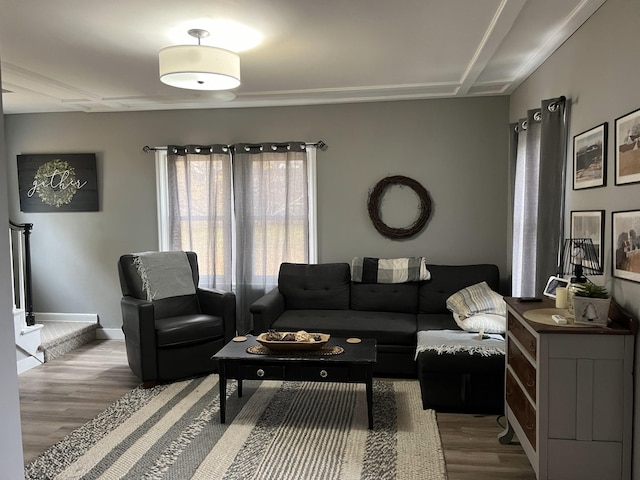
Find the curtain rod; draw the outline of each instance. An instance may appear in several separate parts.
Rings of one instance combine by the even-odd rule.
[[[327,146],[327,144],[323,141],[322,140],[312,143],[305,143],[305,146],[312,146],[317,148],[321,150],[326,150]],[[160,147],[155,147],[145,146],[141,149],[146,153],[153,151],[162,151],[167,149],[167,147],[166,146]],[[227,145],[228,148],[232,147],[232,145]]]

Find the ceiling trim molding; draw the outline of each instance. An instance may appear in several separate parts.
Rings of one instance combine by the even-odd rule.
[[[464,95],[468,94],[478,78],[489,62],[511,29],[515,21],[525,4],[527,0],[502,0],[479,45],[475,53],[461,79],[460,83],[459,94]]]
[[[606,0],[582,0],[565,18],[553,35],[550,35],[544,43],[530,55],[527,61],[524,62],[511,81],[511,85],[506,93],[511,93],[543,63],[570,37],[604,4]]]
[[[86,91],[32,71],[6,62],[1,62],[1,67],[3,75],[3,83],[11,83],[16,84],[12,77],[16,77],[26,82],[31,86],[18,85],[18,88],[48,96],[62,100],[59,96],[52,93],[46,93],[47,89],[74,95],[69,95],[71,98],[84,97],[92,99],[97,99],[98,97]],[[44,88],[40,90],[35,88],[37,85]]]
[[[276,25],[260,49],[244,56],[250,81],[220,97],[163,86],[158,80],[156,43],[165,33],[157,28],[151,35],[140,33],[135,18],[96,18],[95,28],[98,33],[85,42],[75,42],[74,31],[65,27],[78,21],[86,10],[76,8],[64,13],[54,25],[45,17],[34,19],[26,6],[17,2],[0,19],[5,61],[0,64],[3,75],[4,114],[50,112],[98,112],[304,105],[500,95],[510,95],[604,4],[607,0],[563,0],[560,14],[550,0],[494,0],[480,4],[473,0],[459,2],[465,9],[444,3],[437,8],[421,5],[414,11],[397,11],[382,2],[371,4],[371,18],[360,18],[362,25],[353,31],[343,29],[330,40],[327,34],[359,14],[356,8],[346,10],[344,18],[325,17],[322,22],[315,22],[295,46],[286,45],[288,35],[297,35],[289,26]],[[191,14],[168,0],[157,0],[165,7],[157,12],[159,17],[176,21]],[[274,61],[297,65],[279,83],[263,72]],[[415,15],[437,14],[434,21],[451,21],[452,25],[440,24],[436,29],[405,31],[408,25],[423,24]],[[319,59],[330,59],[343,73],[319,78],[314,69]],[[304,20],[312,10],[304,1],[286,8],[290,19]],[[412,61],[393,60],[406,42],[411,40]],[[343,55],[335,55],[337,46],[331,41],[354,43]],[[139,40],[120,44],[108,41],[124,33]],[[350,57],[369,45],[381,55]],[[376,11],[392,16],[381,31]],[[384,77],[405,83],[370,85],[372,79],[380,83]],[[389,78],[383,74],[390,62],[399,71]],[[483,21],[476,21],[477,15],[460,16],[460,11],[478,12]],[[49,41],[46,60],[42,58],[42,45]],[[42,35],[28,35],[26,24]],[[117,0],[125,12],[130,6],[123,0]],[[277,17],[281,12],[270,10],[267,16]],[[453,43],[462,34],[462,44]]]

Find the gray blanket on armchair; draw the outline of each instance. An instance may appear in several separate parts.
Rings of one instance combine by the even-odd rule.
[[[134,263],[142,279],[142,286],[146,293],[149,301],[185,295],[191,295],[196,293],[191,269],[187,255],[182,251],[165,251],[161,252],[148,252],[136,253]]]

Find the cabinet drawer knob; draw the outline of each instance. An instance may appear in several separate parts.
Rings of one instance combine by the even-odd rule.
[[[265,373],[263,369],[258,369],[256,373],[258,377],[264,377]]]
[[[324,369],[320,371],[320,376],[323,378],[327,378],[328,376],[328,372]]]

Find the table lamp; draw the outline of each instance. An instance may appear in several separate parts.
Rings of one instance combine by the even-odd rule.
[[[567,288],[568,293],[567,302],[567,306],[570,314],[574,315],[573,297],[580,284],[584,284],[588,281],[586,275],[601,275],[603,270],[598,259],[598,254],[591,238],[565,238],[560,258],[560,263],[558,267],[558,276],[565,275],[572,275],[570,282]]]

